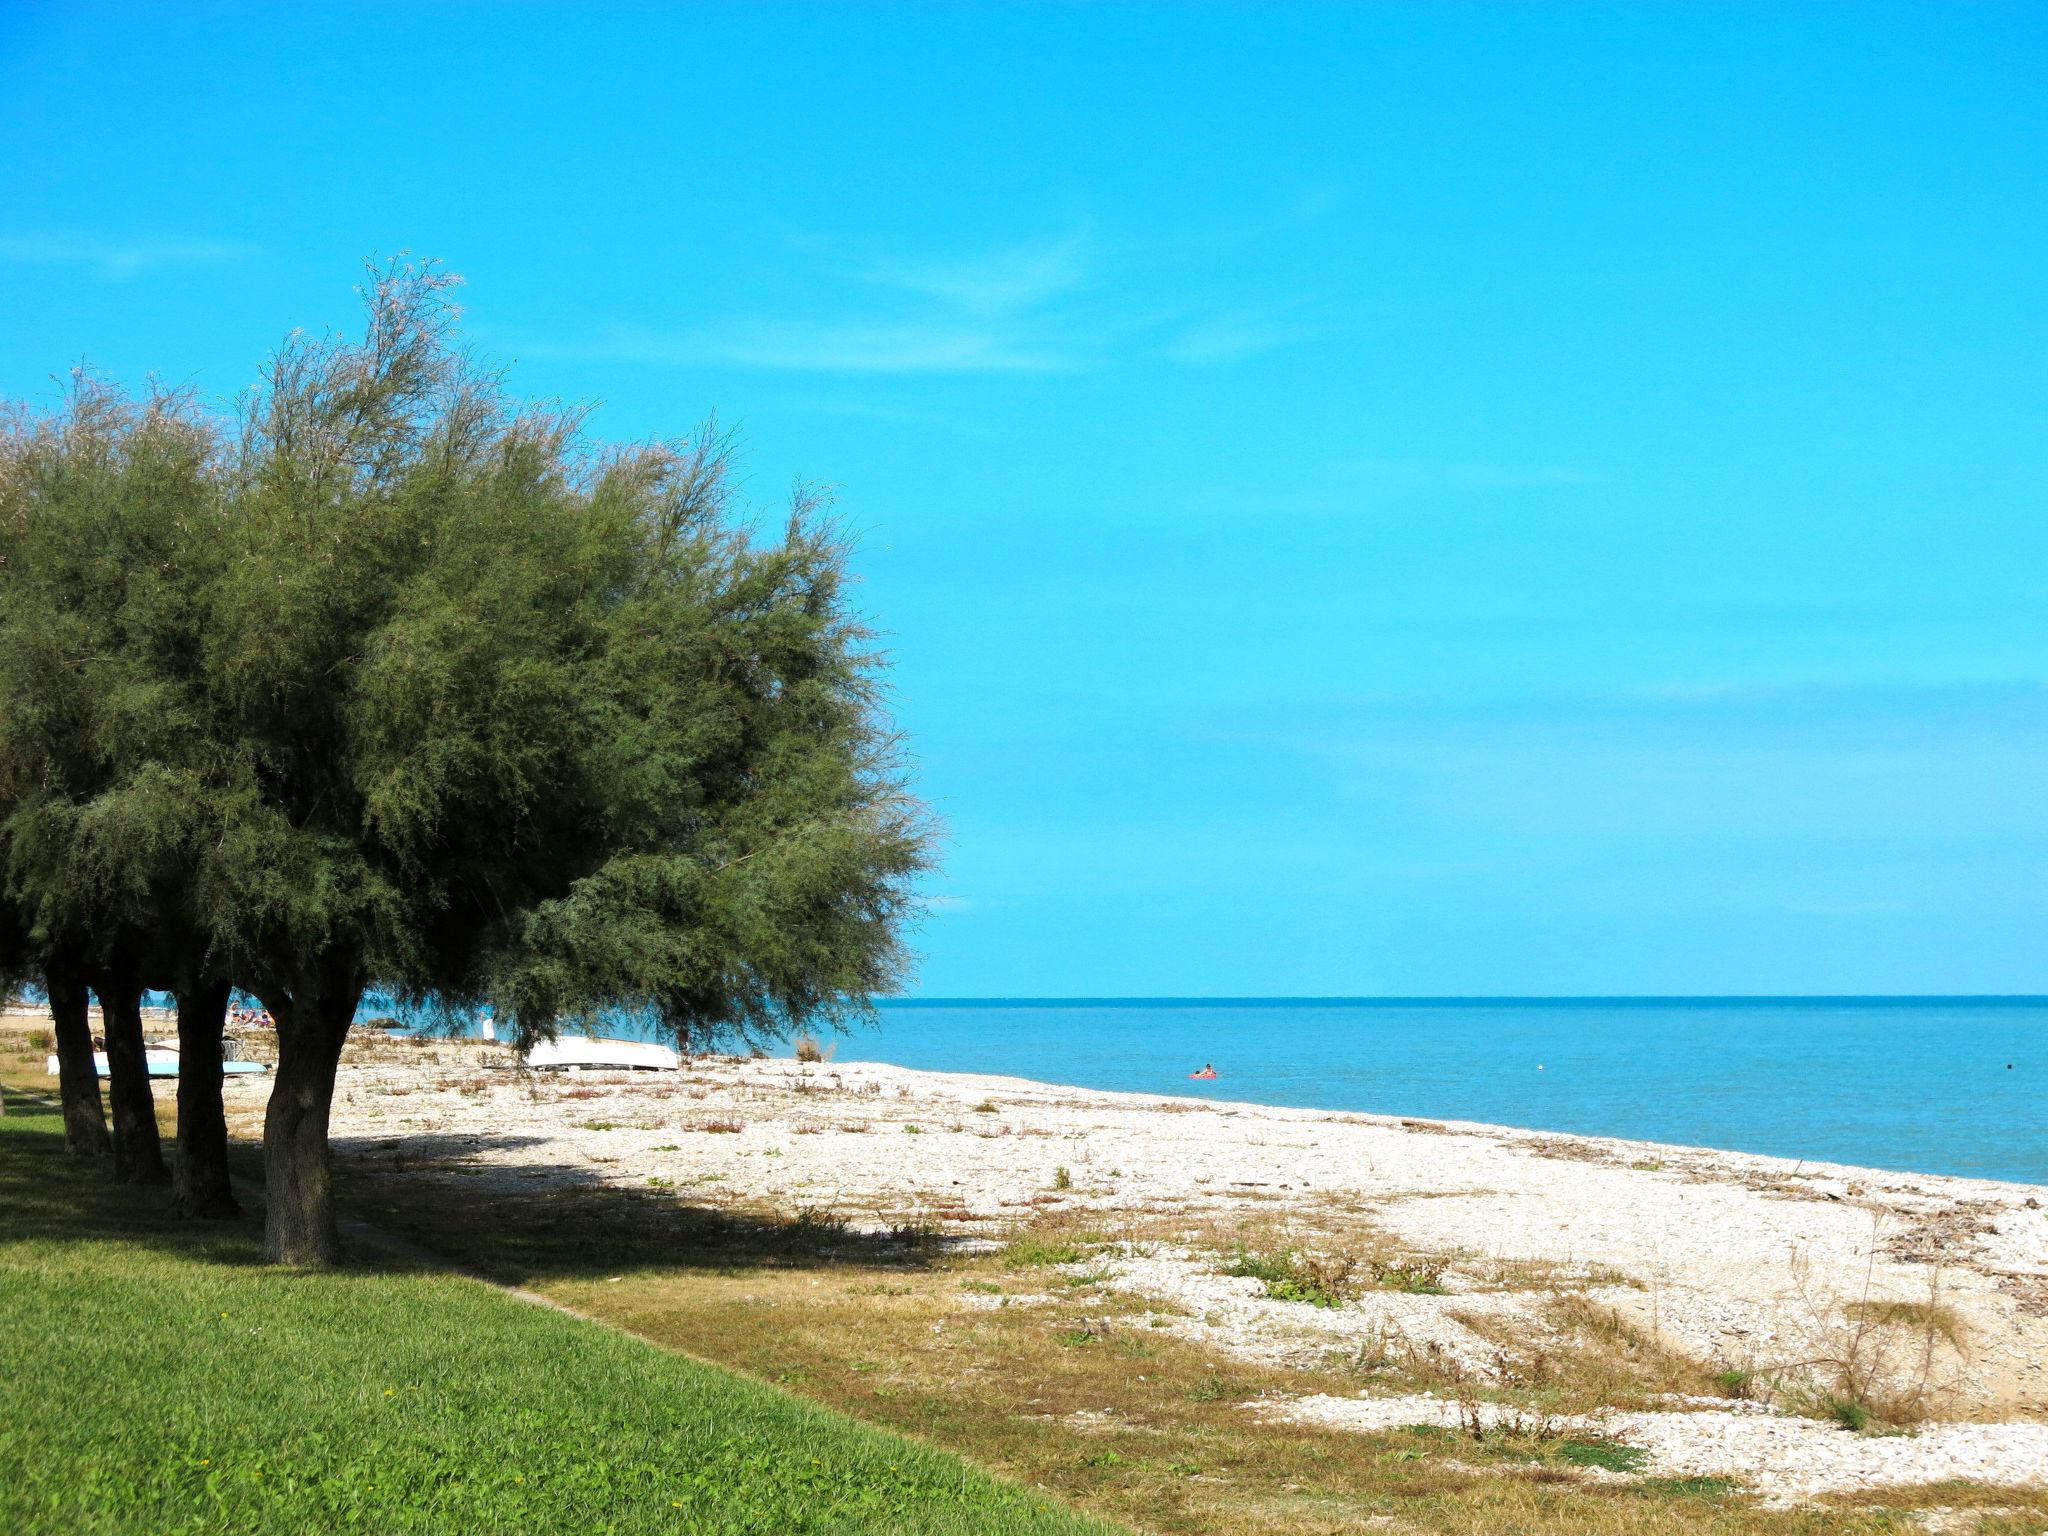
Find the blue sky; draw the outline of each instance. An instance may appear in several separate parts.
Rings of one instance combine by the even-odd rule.
[[[233,395],[286,330],[349,324],[359,259],[410,250],[463,273],[468,334],[527,394],[596,401],[595,430],[619,438],[682,433],[713,412],[742,437],[749,494],[767,509],[799,478],[830,483],[861,542],[862,603],[890,637],[899,716],[949,840],[920,944],[927,995],[2048,991],[2048,10],[2036,5],[893,6],[629,8],[45,6],[0,0],[0,394],[43,399],[73,361]]]

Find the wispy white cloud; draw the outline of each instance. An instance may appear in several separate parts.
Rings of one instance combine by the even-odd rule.
[[[1048,340],[1037,340],[1008,328],[967,325],[937,317],[910,321],[836,321],[812,325],[767,320],[738,325],[725,334],[705,338],[705,350],[724,361],[757,368],[846,373],[1034,373],[1069,371],[1079,366],[1078,355]]]
[[[1089,328],[1057,302],[1089,286],[1092,270],[1085,231],[969,256],[913,260],[879,260],[836,274],[848,290],[839,306],[807,316],[751,314],[669,329],[616,324],[581,342],[538,341],[518,348],[527,355],[593,357],[692,365],[719,365],[820,374],[1015,374],[1069,371],[1084,365],[1094,342]]]
[[[66,235],[38,234],[0,237],[0,262],[92,267],[103,279],[124,281],[163,267],[209,265],[245,259],[256,254],[256,247],[245,242],[169,238],[132,241],[118,241]]]
[[[862,275],[869,282],[927,296],[963,314],[1001,319],[1011,317],[1086,286],[1096,271],[1088,233],[1084,230],[1041,242],[1007,247],[964,258],[917,261],[883,261],[870,266]]]
[[[849,374],[970,373],[1038,373],[1068,370],[1077,365],[1070,354],[988,329],[944,320],[793,322],[759,318],[674,330],[626,325],[611,325],[585,341],[519,340],[512,347],[520,356],[607,360],[695,366],[728,365],[782,371]]]
[[[1164,349],[1167,356],[1185,364],[1200,365],[1232,362],[1278,349],[1306,337],[1306,329],[1285,319],[1292,306],[1220,313],[1194,322],[1168,341]]]
[[[543,341],[519,348],[528,355],[592,357],[826,374],[1037,374],[1086,371],[1133,352],[1189,364],[1217,365],[1285,345],[1306,333],[1288,322],[1286,304],[1204,310],[1191,302],[1162,304],[1154,291],[1139,292],[1129,253],[1110,250],[1082,226],[1041,238],[963,253],[876,256],[828,261],[825,277],[840,289],[835,303],[805,305],[806,312],[742,313],[675,328],[620,324],[574,343]],[[816,241],[801,247],[816,256]]]

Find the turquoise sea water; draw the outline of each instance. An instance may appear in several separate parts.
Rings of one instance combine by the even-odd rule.
[[[1038,1079],[1090,1087],[1483,1122],[1725,1148],[1885,1168],[2048,1183],[2048,998],[2009,999],[1305,1000],[921,1000],[884,1003],[879,1026],[837,1040],[836,1058]],[[1213,1061],[1220,1079],[1190,1082],[1186,1073]]]

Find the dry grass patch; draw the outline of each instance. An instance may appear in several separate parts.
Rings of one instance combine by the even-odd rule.
[[[1868,1324],[1883,1328],[1897,1328],[1916,1333],[1931,1333],[1958,1350],[1965,1348],[1965,1332],[1960,1319],[1953,1309],[1943,1304],[1896,1300],[1867,1300],[1847,1303],[1843,1309],[1844,1319],[1853,1324]]]

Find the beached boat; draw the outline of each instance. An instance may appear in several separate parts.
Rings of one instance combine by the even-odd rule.
[[[523,1059],[528,1068],[574,1070],[675,1070],[681,1067],[681,1058],[675,1050],[661,1044],[571,1035],[565,1035],[555,1040],[535,1042],[526,1052]]]
[[[150,1077],[176,1078],[179,1074],[180,1053],[173,1047],[149,1047],[144,1054]],[[242,1075],[266,1072],[270,1070],[266,1064],[226,1059],[222,1067],[223,1074]],[[105,1078],[111,1075],[107,1052],[95,1051],[93,1059],[98,1076]],[[60,1066],[58,1057],[53,1054],[47,1057],[46,1069],[49,1076],[59,1076]]]

